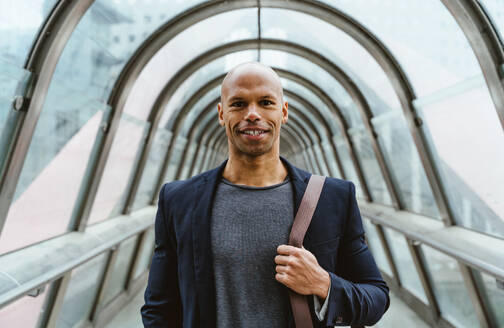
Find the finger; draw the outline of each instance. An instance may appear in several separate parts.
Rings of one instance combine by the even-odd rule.
[[[295,253],[298,252],[299,248],[289,245],[279,245],[277,248],[277,253],[283,255],[290,255]]]
[[[289,270],[287,266],[279,265],[277,265],[275,269],[277,273],[287,274],[288,270]]]
[[[278,255],[276,256],[275,257],[275,263],[278,264],[283,265],[287,265],[289,262],[289,256],[282,255]]]
[[[281,283],[285,285],[286,285],[287,279],[287,275],[283,273],[278,273],[276,274],[275,275],[275,279]]]

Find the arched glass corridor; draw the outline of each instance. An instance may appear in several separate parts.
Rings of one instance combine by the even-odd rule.
[[[281,131],[281,155],[297,166],[314,173],[354,181],[369,247],[395,297],[431,327],[504,327],[504,3],[500,0],[209,0],[1,0],[0,5],[0,327],[70,327],[105,327],[145,286],[154,245],[154,220],[159,189],[167,181],[185,179],[214,167],[227,158],[227,138],[216,117],[221,81],[228,70],[241,62],[260,61],[279,72],[289,106],[289,121]]]

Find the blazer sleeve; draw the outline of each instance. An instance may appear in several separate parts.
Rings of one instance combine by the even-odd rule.
[[[347,220],[344,233],[338,252],[337,267],[336,272],[329,272],[331,280],[328,308],[325,322],[325,326],[345,326],[349,325],[356,326],[371,326],[378,322],[390,305],[389,290],[379,271],[372,255],[365,242],[362,222],[355,195],[355,185],[350,181],[349,188],[349,198]]]
[[[142,320],[145,327],[149,328],[174,327],[182,327],[182,311],[181,300],[179,290],[177,267],[176,244],[168,214],[165,207],[167,202],[165,194],[168,184],[165,184],[161,189],[159,197],[158,206],[155,222],[155,247],[150,269],[148,280],[148,284],[144,295],[145,303],[141,309]]]

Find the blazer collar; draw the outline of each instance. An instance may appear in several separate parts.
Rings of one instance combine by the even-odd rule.
[[[193,248],[195,276],[200,313],[200,323],[202,326],[215,327],[216,321],[215,289],[213,272],[210,231],[212,207],[217,187],[225,167],[227,163],[227,159],[216,168],[202,174],[201,182],[196,187],[194,196],[198,202],[195,207],[192,217],[192,226]],[[307,185],[308,180],[311,174],[294,166],[284,158],[280,156],[280,158],[285,165],[293,186],[294,213],[296,213]]]

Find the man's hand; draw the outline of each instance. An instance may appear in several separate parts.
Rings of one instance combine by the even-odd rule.
[[[276,280],[298,293],[304,295],[308,295],[312,294],[317,296],[323,300],[327,297],[328,291],[330,284],[330,278],[329,273],[322,268],[313,254],[304,248],[300,248],[288,245],[280,245],[277,249],[278,255],[275,257],[276,269],[277,274],[275,276]]]

